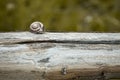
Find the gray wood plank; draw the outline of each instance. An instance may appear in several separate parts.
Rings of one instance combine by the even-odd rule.
[[[97,78],[99,80],[104,76],[108,77],[109,78],[115,78],[114,74],[112,73],[117,74],[118,79],[119,78],[120,68],[120,46],[119,42],[120,40],[120,36],[119,38],[120,33],[55,33],[35,34],[27,32],[13,32],[9,33],[0,33],[0,80],[51,80],[73,80],[71,79],[80,77],[81,79],[88,80],[92,80]],[[93,42],[91,44],[85,42],[81,43],[81,41]],[[63,71],[67,71],[65,75]],[[108,43],[102,43],[104,42],[102,41],[106,42]]]
[[[17,43],[21,42],[19,43],[26,42],[32,42],[30,41],[34,42],[38,41],[39,42],[58,42],[73,43],[71,42],[76,43],[74,42],[79,43],[99,43],[97,44],[102,43],[116,43],[116,44],[120,43],[120,33],[51,33],[47,32],[43,34],[35,34],[28,32],[11,32],[9,33],[0,33],[0,44],[5,43]]]

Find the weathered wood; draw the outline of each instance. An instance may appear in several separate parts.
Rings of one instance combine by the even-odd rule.
[[[96,43],[94,44],[98,43],[98,44],[102,43],[106,43],[110,44],[113,43],[115,44],[120,43],[120,33],[47,33],[47,32],[44,34],[35,34],[28,32],[16,32],[18,33],[12,32],[14,33],[10,32],[12,33],[0,33],[0,41],[1,45],[3,43],[20,43],[24,42],[22,43],[26,42],[24,43],[29,42],[27,43],[32,42],[54,42],[52,43],[56,42],[61,43],[59,42],[66,43],[82,43],[84,44],[87,43],[85,44],[90,43]]]
[[[113,78],[120,78],[120,33],[55,33],[35,34],[27,32],[11,32],[9,33],[0,33],[0,80],[75,80],[79,79],[84,80],[99,80]]]

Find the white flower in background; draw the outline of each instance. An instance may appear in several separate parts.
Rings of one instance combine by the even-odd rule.
[[[85,22],[90,23],[93,19],[93,17],[91,16],[86,16],[85,18]]]
[[[7,11],[8,10],[12,10],[15,9],[15,4],[13,3],[7,3],[6,6]]]

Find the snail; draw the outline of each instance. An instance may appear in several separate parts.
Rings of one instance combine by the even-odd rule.
[[[33,33],[40,34],[44,33],[44,26],[41,22],[35,21],[37,22],[33,22],[30,26],[30,31]]]

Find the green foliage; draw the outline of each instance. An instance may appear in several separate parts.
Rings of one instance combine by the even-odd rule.
[[[51,1],[45,0],[0,0],[0,31],[22,31],[29,30],[29,26],[32,22],[36,21],[40,21],[43,22],[47,31],[76,31],[89,32],[93,31],[102,32],[119,32],[120,30],[120,4],[119,6],[120,0],[49,0]]]

